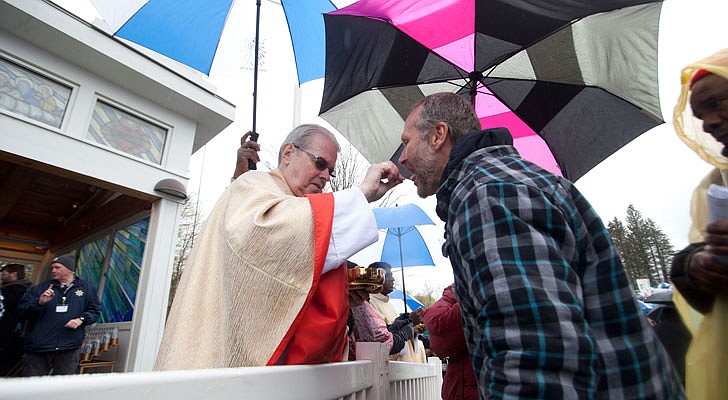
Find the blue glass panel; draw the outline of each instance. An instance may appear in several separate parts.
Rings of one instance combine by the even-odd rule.
[[[131,321],[133,314],[138,282],[149,222],[149,217],[138,222],[119,230],[114,234],[113,247],[107,273],[107,278],[103,294],[103,316],[104,322],[110,322]]]
[[[93,286],[97,288],[100,281],[103,270],[104,260],[108,245],[109,237],[102,237],[83,246],[79,251],[79,255],[77,263],[78,267],[76,272],[79,277],[91,283]]]

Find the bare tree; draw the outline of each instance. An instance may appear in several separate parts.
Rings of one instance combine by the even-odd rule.
[[[366,173],[367,163],[365,159],[351,145],[347,144],[342,149],[338,156],[335,168],[335,177],[331,178],[328,184],[331,191],[338,191],[350,188],[360,183]]]
[[[436,293],[437,289],[432,285],[428,281],[421,290],[421,291],[411,296],[415,298],[422,303],[425,308],[430,307],[439,297],[439,293]]]
[[[180,217],[175,252],[168,304],[168,313],[172,303],[183,271],[197,235],[198,235],[202,224],[198,199],[193,195],[185,201]]]
[[[337,191],[347,189],[359,184],[364,177],[370,164],[352,145],[348,144],[342,147],[335,169],[335,177],[331,179],[328,185],[331,191]],[[401,196],[395,187],[386,193],[381,199],[373,203],[375,207],[388,207],[394,205]]]

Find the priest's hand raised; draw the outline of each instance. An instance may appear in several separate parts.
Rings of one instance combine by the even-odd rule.
[[[404,177],[399,172],[398,168],[390,161],[386,161],[381,163],[373,164],[369,167],[363,180],[359,186],[361,190],[369,203],[379,199],[390,189],[404,181]]]

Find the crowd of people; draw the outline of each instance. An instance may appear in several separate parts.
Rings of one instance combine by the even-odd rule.
[[[446,223],[443,250],[452,265],[454,282],[431,307],[399,315],[388,302],[394,280],[388,263],[372,263],[369,268],[383,268],[385,279],[378,291],[349,289],[347,269],[349,257],[378,239],[377,226],[369,205],[405,179],[391,160],[371,165],[359,185],[333,193],[323,190],[333,176],[340,147],[334,135],[322,126],[306,124],[294,128],[280,146],[277,168],[269,172],[249,169],[259,160],[257,143],[242,137],[232,181],[211,212],[188,260],[172,306],[155,366],[159,370],[326,363],[354,359],[352,344],[358,340],[385,343],[393,361],[426,362],[425,340],[433,353],[449,360],[442,393],[444,399],[505,398],[685,398],[682,378],[637,304],[618,253],[599,216],[572,183],[520,157],[506,128],[483,129],[471,104],[455,93],[434,93],[413,105],[400,138],[404,147],[398,160],[411,174],[419,197],[437,197],[436,214]],[[728,220],[708,221],[706,197],[708,184],[728,184],[728,49],[685,67],[675,121],[677,132],[689,146],[717,168],[697,188],[693,199],[691,245],[674,256],[671,277],[676,289],[675,302],[694,339],[687,357],[686,388],[690,398],[724,398],[728,393],[725,339],[728,279]],[[74,275],[76,264],[72,256],[61,256],[51,262],[52,279],[29,288],[22,269],[12,264],[3,267],[2,367],[5,372],[23,356],[23,375],[74,373],[85,326],[97,321],[100,307],[92,286]],[[23,329],[24,349],[18,352],[17,347],[18,329]],[[703,124],[692,131],[687,119],[696,117]],[[425,324],[429,337],[419,337],[416,325]]]

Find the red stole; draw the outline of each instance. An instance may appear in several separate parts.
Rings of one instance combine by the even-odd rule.
[[[298,364],[312,364],[341,361],[346,343],[346,330],[349,306],[346,269],[340,266],[324,274],[321,274],[328,249],[332,227],[334,203],[333,194],[307,195],[312,207],[314,222],[314,244],[315,248],[314,273],[311,289],[304,305],[288,331],[266,365],[275,365],[284,354],[286,359],[281,364],[293,365]]]

